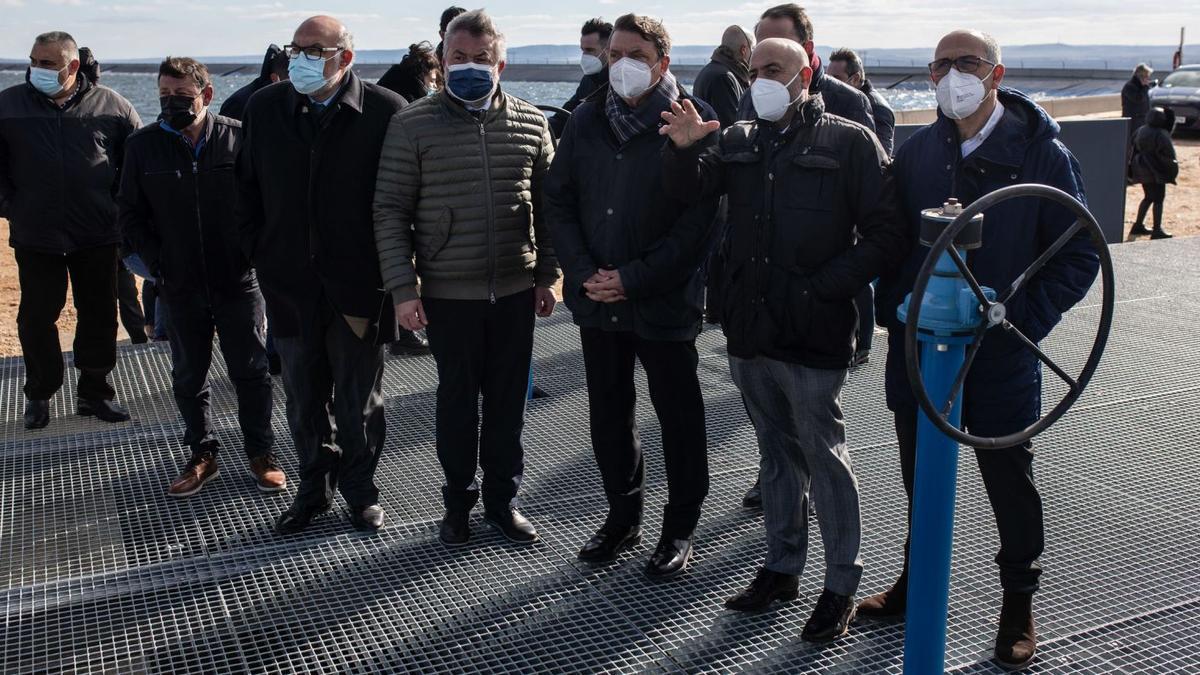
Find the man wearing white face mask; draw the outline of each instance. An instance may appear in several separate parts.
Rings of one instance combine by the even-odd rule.
[[[444,40],[445,89],[416,103],[391,119],[381,153],[374,204],[375,238],[383,281],[393,298],[401,326],[410,330],[425,328],[438,371],[436,445],[445,480],[442,490],[445,513],[438,536],[447,547],[470,542],[470,513],[482,495],[485,520],[511,542],[527,545],[539,540],[535,527],[515,508],[524,468],[522,434],[535,316],[547,317],[553,312],[558,269],[547,224],[541,213],[541,183],[554,154],[547,118],[534,106],[501,91],[499,80],[507,62],[503,36],[482,9],[459,14],[447,27]],[[484,474],[481,486],[475,476],[481,466]]]
[[[80,69],[79,47],[67,33],[53,32],[37,36],[31,51],[27,82],[0,92],[0,217],[8,218],[22,291],[17,323],[25,367],[26,429],[44,428],[50,420],[49,400],[63,384],[64,368],[56,322],[65,303],[69,276],[78,320],[74,343],[74,363],[78,373],[76,413],[115,423],[130,419],[127,411],[113,401],[114,391],[106,378],[115,365],[117,261],[120,238],[114,195],[127,137],[140,126],[140,119],[129,102],[114,92],[90,80]]]
[[[1079,164],[1057,137],[1060,129],[1041,107],[1020,92],[1002,86],[1004,72],[999,44],[979,31],[958,30],[941,38],[929,67],[939,106],[939,120],[917,131],[898,149],[893,167],[910,237],[919,233],[922,209],[938,207],[953,196],[966,205],[997,189],[1023,182],[1055,186],[1081,201],[1085,199]],[[1005,668],[1021,668],[1033,659],[1036,643],[1031,603],[1040,579],[1039,557],[1043,548],[1042,502],[1034,481],[1032,443],[1009,448],[976,451],[977,462],[996,520],[1001,545],[996,560],[1004,593],[994,658]],[[1009,333],[1003,333],[984,340],[963,387],[963,425],[976,436],[1003,436],[1027,427],[1040,417],[1041,379],[1038,359]],[[1076,222],[1070,211],[1039,199],[1009,201],[985,212],[982,248],[972,251],[966,262],[980,284],[994,288],[1007,287]],[[1099,260],[1083,230],[1048,261],[1026,289],[1006,303],[1009,321],[1034,343],[1045,337],[1068,309],[1084,297],[1096,275]],[[893,411],[903,479],[911,503],[916,451],[917,410],[904,363],[904,325],[896,318],[896,309],[904,300],[929,249],[917,246],[894,273],[881,276],[876,295],[876,319],[890,331],[886,381],[887,406]],[[864,600],[857,611],[862,618],[900,619],[907,609],[907,541],[901,574],[891,588]]]
[[[672,106],[662,130],[673,141],[663,152],[665,185],[670,196],[727,195],[729,208],[727,235],[715,255],[713,288],[721,295],[721,324],[727,337],[731,372],[747,406],[758,437],[767,545],[766,561],[744,592],[726,601],[726,608],[742,611],[765,610],[774,600],[795,600],[807,555],[809,494],[813,497],[825,550],[825,588],[801,636],[808,641],[829,641],[844,635],[855,610],[853,600],[861,575],[858,488],[845,442],[845,429],[839,399],[853,352],[856,321],[854,296],[910,246],[900,222],[887,156],[872,133],[863,126],[825,113],[822,96],[807,93],[813,73],[803,48],[791,39],[766,39],[757,46],[751,58],[752,94],[759,120],[735,124],[721,132],[718,144],[706,149],[696,143],[719,126],[702,120],[688,104]]]
[[[647,374],[651,399],[662,428],[662,453],[668,478],[668,495],[659,542],[644,569],[651,578],[673,577],[686,571],[692,552],[692,539],[709,486],[704,405],[698,378],[695,339],[700,330],[702,299],[701,263],[709,248],[716,213],[716,198],[664,197],[659,156],[666,140],[657,133],[662,112],[684,100],[700,108],[709,121],[717,117],[708,105],[682,92],[670,70],[670,37],[657,19],[629,14],[617,19],[609,46],[611,86],[580,106],[565,131],[547,181],[546,202],[565,276],[564,298],[580,331],[588,386],[591,438],[609,506],[605,523],[579,551],[580,561],[606,563],[640,542],[644,499],[644,458],[635,421],[634,365],[639,360]]]
[[[304,20],[285,49],[289,58],[289,80],[267,86],[252,96],[245,111],[237,171],[239,189],[237,220],[244,251],[256,268],[282,369],[288,422],[299,461],[300,485],[292,505],[275,520],[276,532],[286,535],[304,530],[316,516],[331,508],[336,491],[343,494],[353,527],[368,532],[382,527],[384,520],[374,476],[385,439],[382,390],[383,346],[395,338],[396,320],[377,267],[371,207],[374,196],[378,156],[391,117],[406,104],[396,93],[360,79],[351,69],[355,55],[352,35],[339,20],[325,15]]]
[[[565,111],[572,112],[586,99],[608,83],[608,55],[607,50],[613,26],[600,17],[596,17],[585,22],[581,30],[580,47],[581,51],[580,66],[584,74],[575,93],[562,106]],[[569,117],[559,113],[550,118],[551,128],[556,137],[560,137]]]

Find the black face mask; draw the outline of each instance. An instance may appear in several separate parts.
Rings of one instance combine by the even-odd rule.
[[[181,131],[196,122],[197,114],[192,108],[197,97],[171,95],[160,97],[161,113],[159,119],[166,122],[174,130]]]

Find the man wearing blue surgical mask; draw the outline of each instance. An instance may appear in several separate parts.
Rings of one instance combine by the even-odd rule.
[[[560,273],[541,208],[541,183],[554,154],[547,120],[536,107],[501,91],[500,80],[506,61],[504,38],[486,12],[478,10],[457,15],[448,25],[444,39],[445,89],[421,99],[391,120],[380,159],[374,205],[378,270],[395,303],[400,325],[410,331],[424,328],[438,369],[436,445],[445,480],[442,492],[445,511],[438,536],[446,546],[462,546],[470,541],[469,514],[482,496],[485,520],[511,542],[525,545],[539,540],[535,527],[517,511],[517,495],[524,469],[524,451],[521,440],[535,316],[549,317],[556,301],[552,290]],[[475,480],[478,468],[483,467],[482,486]]]
[[[1084,187],[1077,160],[1058,139],[1059,126],[1041,107],[1024,94],[1003,85],[1005,72],[999,46],[992,37],[975,30],[956,30],[941,38],[928,69],[937,93],[938,120],[916,131],[897,151],[893,168],[910,237],[919,233],[922,209],[936,208],[952,197],[966,205],[1000,188],[1023,183],[1049,184],[1084,202]],[[1032,442],[1008,448],[976,450],[975,456],[997,524],[1000,546],[996,557],[1003,596],[993,656],[1006,669],[1021,669],[1035,658],[1036,640],[1032,604],[1041,574],[1038,560],[1044,546],[1042,501],[1034,480]],[[963,385],[962,420],[967,431],[978,436],[1004,436],[1025,428],[1040,418],[1041,380],[1040,361],[1011,334],[1002,332],[983,342]],[[1075,223],[1075,217],[1062,207],[1033,199],[1007,201],[985,213],[982,248],[972,251],[966,262],[981,285],[1005,289]],[[1044,339],[1065,312],[1085,296],[1097,273],[1099,260],[1083,229],[1052,256],[1026,288],[1006,302],[1009,322],[1033,343]],[[905,366],[905,331],[895,312],[910,291],[928,249],[916,246],[894,273],[882,275],[876,291],[876,319],[889,330],[889,345],[885,381],[887,403],[894,416],[902,478],[912,507],[918,411]],[[906,540],[900,576],[890,588],[863,601],[857,615],[869,619],[902,619],[907,609],[908,561]]]
[[[238,223],[244,249],[257,271],[282,368],[288,421],[299,459],[300,486],[292,505],[275,522],[279,534],[297,533],[330,507],[336,490],[345,498],[354,528],[369,531],[382,527],[384,517],[373,476],[385,441],[382,392],[383,346],[395,338],[395,317],[377,267],[371,213],[378,156],[390,118],[405,105],[403,99],[387,89],[363,81],[350,69],[354,61],[353,39],[346,27],[331,16],[315,16],[302,23],[285,49],[289,57],[289,81],[269,85],[250,98],[243,122],[243,143],[238,158]]]
[[[861,125],[825,112],[823,96],[807,91],[814,75],[804,49],[793,40],[774,38],[759,42],[751,57],[751,93],[759,120],[737,123],[722,131],[718,142],[704,148],[700,141],[720,126],[704,120],[685,102],[663,115],[671,142],[662,155],[667,194],[676,198],[726,194],[729,206],[727,233],[711,263],[712,287],[720,296],[721,325],[727,338],[731,373],[747,407],[757,435],[767,549],[765,563],[744,591],[726,602],[727,609],[761,611],[777,600],[795,600],[807,557],[810,495],[819,521],[825,556],[825,587],[800,637],[820,643],[844,636],[855,609],[853,598],[861,577],[859,491],[847,447],[840,395],[854,350],[855,295],[908,249],[885,153],[872,132]]]
[[[0,216],[9,220],[21,287],[21,297],[17,323],[25,367],[25,428],[38,429],[50,423],[49,401],[63,384],[64,368],[56,322],[65,304],[69,276],[78,320],[74,343],[74,365],[79,372],[76,413],[109,422],[128,421],[129,412],[113,401],[115,392],[106,379],[115,366],[117,261],[120,238],[114,196],[126,138],[141,124],[130,103],[113,91],[94,82],[80,69],[79,47],[68,33],[53,32],[37,36],[31,52],[27,82],[0,92]]]

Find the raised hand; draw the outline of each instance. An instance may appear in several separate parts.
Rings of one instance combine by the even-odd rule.
[[[665,111],[660,115],[666,124],[659,129],[660,134],[667,135],[678,149],[686,148],[699,141],[709,134],[720,129],[720,121],[704,121],[700,114],[690,100],[685,99],[682,103],[672,102],[670,111]]]

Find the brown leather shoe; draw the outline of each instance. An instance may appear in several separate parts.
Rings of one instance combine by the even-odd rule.
[[[1024,593],[1014,593],[1005,591],[1003,597],[1003,603],[995,645],[994,656],[997,663],[1006,670],[1017,670],[1025,668],[1034,660],[1036,648],[1036,636],[1032,610],[1032,594]]]
[[[287,483],[287,479],[274,454],[269,452],[263,455],[249,458],[249,472],[259,490],[265,492],[279,492],[285,490]]]
[[[907,605],[907,575],[901,575],[890,589],[865,599],[858,605],[857,616],[862,619],[870,620],[893,621],[904,619]]]
[[[195,494],[201,490],[205,484],[219,475],[219,470],[214,452],[208,448],[201,448],[194,452],[192,456],[181,473],[171,484],[168,490],[168,494],[173,497],[187,497]]]

